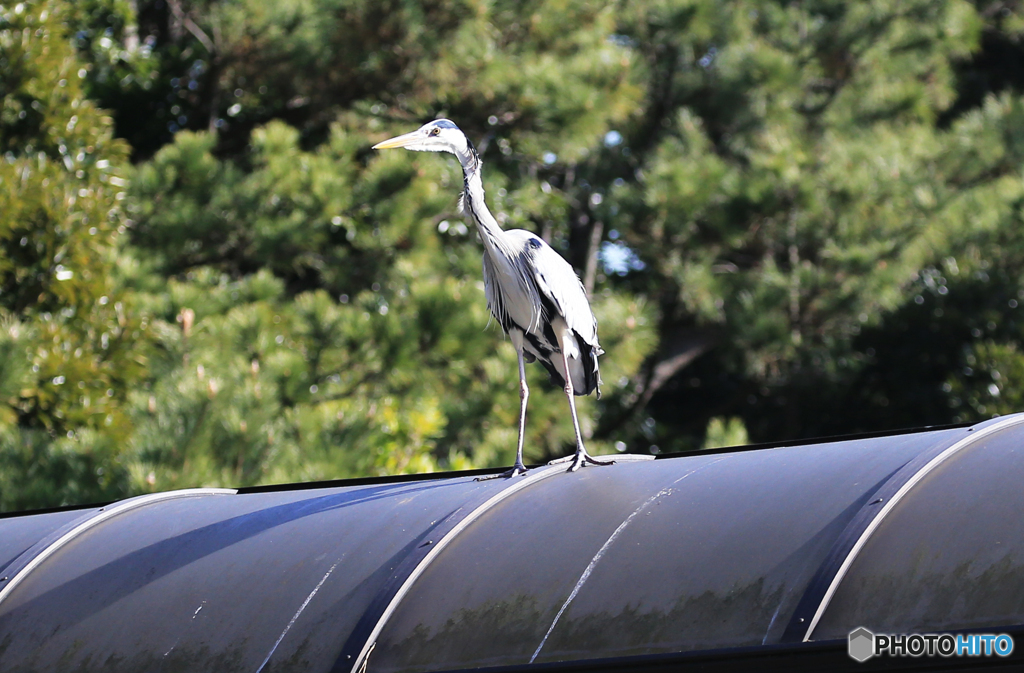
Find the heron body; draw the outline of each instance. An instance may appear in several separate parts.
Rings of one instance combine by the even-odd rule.
[[[599,391],[600,380],[598,358],[603,352],[598,343],[597,324],[582,284],[570,265],[541,238],[525,230],[503,230],[487,208],[484,198],[480,158],[472,144],[457,126],[449,120],[438,119],[412,132],[377,144],[374,149],[403,148],[418,151],[450,152],[460,160],[464,176],[464,190],[460,203],[464,215],[476,225],[483,244],[483,270],[487,303],[492,314],[510,338],[518,354],[521,401],[519,436],[516,464],[503,476],[513,476],[527,472],[522,459],[528,391],[524,362],[538,361],[547,369],[553,381],[564,388],[570,405],[577,444],[575,456],[554,462],[571,461],[570,472],[588,464],[610,464],[590,458],[584,447],[573,396]]]

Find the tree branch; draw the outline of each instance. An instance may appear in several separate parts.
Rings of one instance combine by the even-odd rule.
[[[210,38],[193,20],[190,15],[183,10],[180,0],[167,0],[170,8],[176,19],[202,44],[209,54],[213,55],[215,52],[215,47],[214,43]]]
[[[609,420],[604,423],[599,434],[606,437],[640,415],[656,393],[678,373],[717,344],[719,336],[715,330],[702,328],[678,328],[662,338],[662,346],[658,353],[653,356],[636,391],[637,395],[635,401]]]
[[[635,416],[643,410],[655,394],[674,376],[697,358],[712,348],[717,341],[717,337],[708,330],[700,330],[686,329],[663,339],[660,357],[649,371],[646,382],[628,415]]]
[[[602,221],[596,220],[592,225],[586,253],[583,283],[588,296],[592,296],[596,278],[598,259],[603,233],[604,226]]]

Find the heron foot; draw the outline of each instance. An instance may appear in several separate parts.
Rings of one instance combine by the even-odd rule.
[[[606,466],[615,464],[615,460],[610,460],[604,461],[595,459],[584,451],[578,451],[573,455],[553,460],[548,463],[550,465],[562,464],[572,462],[567,472],[573,472],[577,471],[586,465]]]
[[[501,478],[511,478],[517,476],[524,475],[527,473],[527,469],[522,463],[518,463],[510,469],[502,473],[474,478],[474,481],[482,481]]]

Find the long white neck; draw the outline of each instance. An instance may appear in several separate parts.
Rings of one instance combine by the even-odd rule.
[[[501,260],[507,263],[515,254],[511,241],[491,213],[486,205],[481,175],[482,163],[478,154],[467,138],[464,147],[458,149],[455,153],[463,169],[464,177],[464,191],[461,205],[464,213],[472,219],[476,224],[486,252],[497,261]]]
[[[481,176],[481,161],[470,144],[465,153],[457,153],[463,168],[465,189],[462,199],[463,212],[476,223],[484,248],[484,279],[489,308],[506,329],[508,320],[531,333],[540,326],[543,313],[539,294],[528,279],[527,271],[521,250],[517,250],[516,239],[501,228],[486,206]]]
[[[486,205],[484,191],[481,176],[481,162],[474,152],[468,157],[468,161],[462,161],[464,173],[464,191],[462,204],[464,211],[476,224],[485,245],[489,243],[496,244],[504,238],[504,232],[491,213]],[[460,161],[464,159],[461,155]]]

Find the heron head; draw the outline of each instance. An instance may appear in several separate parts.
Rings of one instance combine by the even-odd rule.
[[[461,130],[452,122],[446,119],[437,119],[424,125],[415,131],[389,139],[374,145],[372,149],[382,149],[403,148],[416,151],[448,152],[460,156],[466,153],[468,149],[468,140]]]

